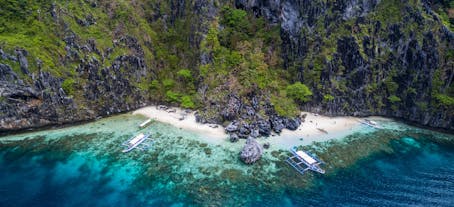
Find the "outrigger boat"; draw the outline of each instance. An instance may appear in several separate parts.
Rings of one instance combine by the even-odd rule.
[[[122,144],[126,148],[121,152],[126,153],[136,148],[141,150],[145,150],[149,148],[150,147],[152,143],[143,143],[144,141],[149,140],[150,134],[145,134],[141,133],[137,135],[132,137],[128,140]],[[142,146],[139,146],[140,145]]]
[[[286,162],[301,174],[304,174],[307,170],[311,170],[322,174],[325,174],[325,170],[320,167],[321,164],[325,164],[325,163],[312,154],[301,150],[297,150],[297,149],[298,148],[294,147],[289,150],[293,154],[286,161]]]
[[[152,119],[151,118],[147,120],[139,125],[140,128],[143,128],[152,122]]]
[[[364,121],[358,121],[361,123],[368,126],[378,129],[382,129],[383,128],[379,126],[377,122],[367,119],[364,119]]]

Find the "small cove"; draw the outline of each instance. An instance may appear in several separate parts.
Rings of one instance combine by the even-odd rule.
[[[311,174],[300,176],[282,161],[288,153],[279,146],[267,150],[259,162],[251,166],[244,165],[237,157],[243,143],[211,142],[208,137],[157,122],[148,127],[143,131],[151,131],[156,143],[147,153],[136,151],[126,154],[121,153],[120,144],[138,130],[137,126],[145,118],[126,114],[112,117],[78,126],[0,137],[0,190],[3,195],[0,201],[0,206],[154,206],[300,206],[332,205],[349,206],[361,205],[376,206],[397,204],[405,206],[420,204],[443,206],[452,206],[454,177],[453,160],[452,136],[411,127],[395,122],[382,123],[400,129],[370,130],[355,131],[345,139],[327,140],[305,147],[317,153],[328,163],[326,176]],[[416,197],[429,194],[433,197],[421,200]],[[447,142],[433,142],[440,135]],[[274,141],[279,137],[270,137],[259,141]],[[423,163],[432,163],[432,168],[425,167]],[[431,186],[419,185],[420,181]]]

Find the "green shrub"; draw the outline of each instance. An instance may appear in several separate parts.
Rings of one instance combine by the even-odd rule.
[[[159,81],[155,79],[155,80],[152,81],[150,85],[150,88],[155,90],[159,88]]]
[[[398,97],[394,95],[392,95],[388,97],[388,100],[392,103],[402,102],[400,101],[402,100]]]
[[[434,96],[438,103],[443,106],[449,107],[453,107],[454,105],[454,98],[444,94],[437,94]]]
[[[333,101],[334,100],[334,96],[333,96],[329,94],[325,94],[323,98],[324,98],[324,101],[329,102],[329,101]]]
[[[66,94],[71,96],[74,95],[75,90],[74,86],[75,84],[75,80],[71,78],[68,78],[64,80],[61,86],[63,90],[64,90]]]
[[[293,100],[287,98],[279,97],[272,97],[271,99],[271,103],[272,103],[277,114],[281,116],[288,117],[293,117],[297,115],[298,113],[298,109],[296,105]]]
[[[312,96],[312,93],[310,89],[305,85],[299,82],[296,83],[288,86],[287,86],[286,90],[287,94],[287,96],[295,100],[303,102],[306,102],[310,100],[310,96]]]
[[[179,76],[187,80],[193,79],[192,78],[192,74],[190,70],[188,69],[182,69],[178,71],[177,74]]]
[[[171,79],[164,79],[163,81],[163,85],[165,89],[169,89],[173,88],[174,84],[175,86],[175,81]]]
[[[166,100],[173,103],[175,102],[179,102],[180,98],[180,94],[172,91],[170,90],[169,89],[166,93]]]
[[[188,108],[192,109],[195,108],[195,104],[194,103],[191,96],[182,96],[181,99],[181,106],[184,108]]]
[[[247,15],[246,11],[239,9],[232,9],[228,7],[224,7],[222,11],[223,15],[222,23],[227,25],[228,26],[239,29],[247,27],[248,24],[247,19]]]
[[[240,52],[235,51],[231,51],[231,53],[226,57],[227,61],[228,67],[234,67],[240,64],[243,60],[241,54],[238,53]]]
[[[395,94],[399,86],[399,85],[390,78],[386,79],[388,80],[384,80],[386,81],[384,82],[387,88],[389,93],[393,94],[394,92]]]

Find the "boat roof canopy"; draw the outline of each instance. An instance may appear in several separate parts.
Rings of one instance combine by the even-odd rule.
[[[142,133],[138,135],[129,142],[129,144],[135,144],[142,139],[145,135]]]
[[[312,164],[316,163],[317,161],[313,158],[303,151],[298,151],[295,153],[307,162],[307,163]]]

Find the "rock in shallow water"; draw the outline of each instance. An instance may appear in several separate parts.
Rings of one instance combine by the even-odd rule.
[[[270,143],[268,142],[264,144],[263,145],[264,150],[265,149],[269,149],[270,145]]]
[[[243,148],[240,155],[240,159],[245,163],[248,164],[252,164],[260,159],[263,151],[262,146],[254,139],[250,137],[249,137],[246,142],[246,144]]]

